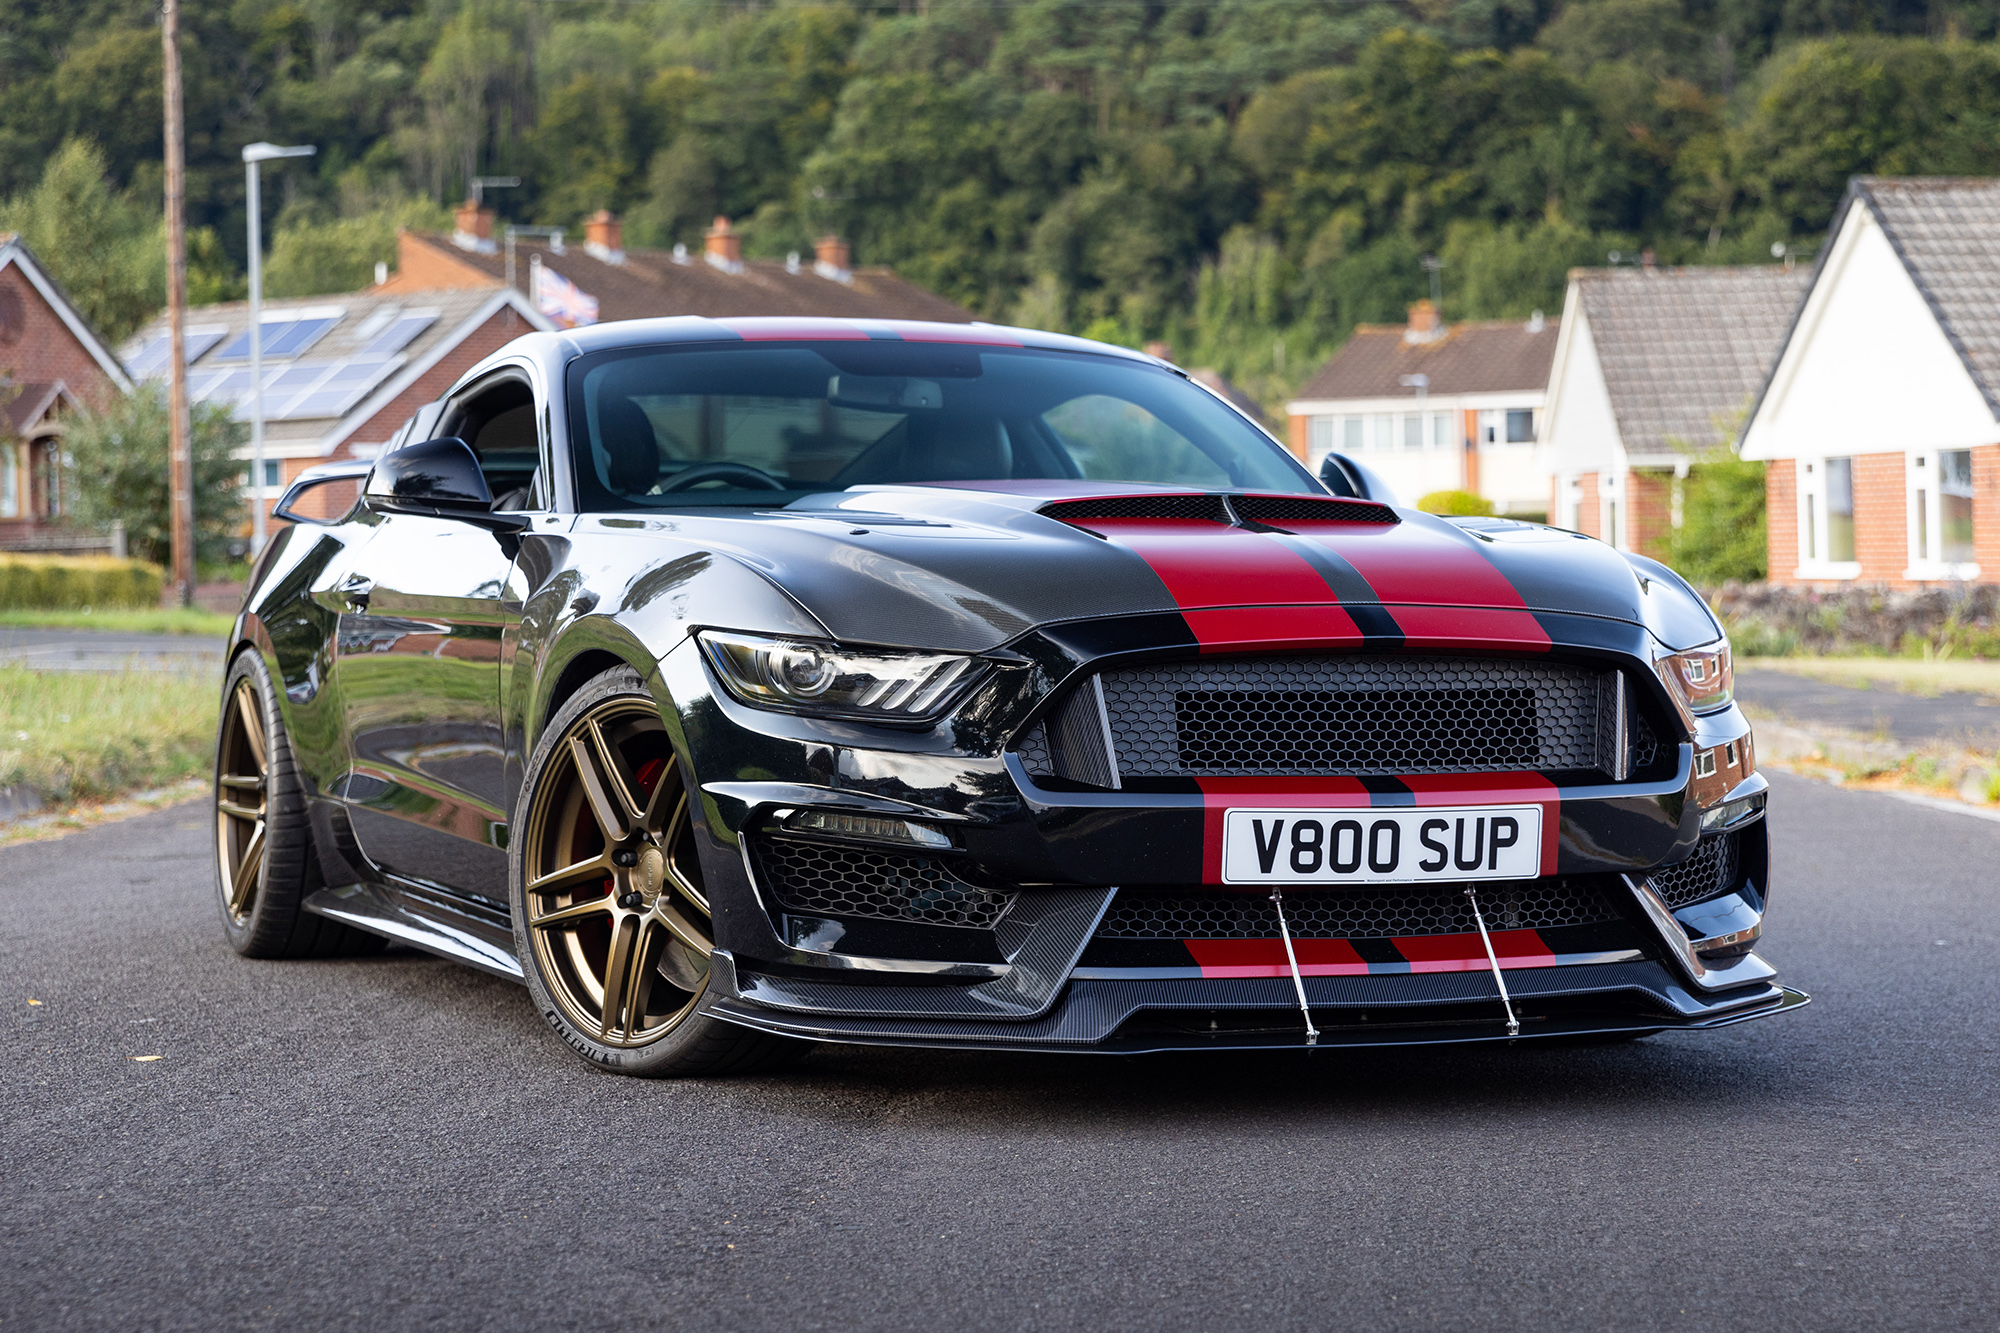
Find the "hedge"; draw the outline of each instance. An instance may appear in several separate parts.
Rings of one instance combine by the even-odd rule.
[[[150,608],[159,606],[166,573],[159,567],[141,560],[98,556],[53,556],[0,553],[0,610],[76,610],[86,608]]]

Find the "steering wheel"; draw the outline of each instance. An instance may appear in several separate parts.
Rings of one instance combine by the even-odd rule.
[[[753,465],[731,461],[721,461],[693,466],[683,470],[656,487],[659,494],[683,491],[708,481],[734,481],[749,489],[790,490],[787,482]]]

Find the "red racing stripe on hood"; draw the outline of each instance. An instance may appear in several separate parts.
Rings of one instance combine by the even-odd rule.
[[[1425,522],[1412,520],[1391,527],[1325,523],[1292,523],[1287,528],[1339,555],[1365,579],[1404,630],[1408,647],[1453,646],[1471,643],[1544,650],[1551,644],[1546,631],[1527,609],[1523,597],[1500,570],[1455,529],[1442,531]]]

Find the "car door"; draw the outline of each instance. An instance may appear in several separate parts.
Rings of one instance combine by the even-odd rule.
[[[505,902],[507,802],[501,708],[502,638],[519,625],[520,600],[508,592],[518,539],[451,517],[373,514],[374,529],[337,588],[342,600],[336,666],[352,766],[342,792],[359,848],[377,868],[404,879],[498,902]],[[495,496],[520,495],[524,479],[532,493],[537,444],[531,391],[522,378],[486,382],[448,405],[432,432],[459,435],[474,445]]]

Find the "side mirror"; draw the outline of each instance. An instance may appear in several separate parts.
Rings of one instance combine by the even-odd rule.
[[[525,515],[493,512],[491,493],[473,450],[462,438],[442,437],[403,447],[377,459],[364,491],[368,506],[382,512],[460,519],[497,530],[517,531],[526,526]]]
[[[289,522],[325,525],[339,522],[352,508],[358,496],[355,489],[371,469],[367,462],[343,461],[308,468],[297,477],[285,492],[272,512],[272,517]],[[308,493],[330,487],[338,483],[345,483],[345,489],[322,497],[317,506],[325,511],[323,516],[306,515],[294,508]]]
[[[1320,472],[1320,480],[1332,494],[1372,500],[1392,505],[1400,503],[1394,489],[1377,473],[1349,456],[1330,452],[1323,461]]]

